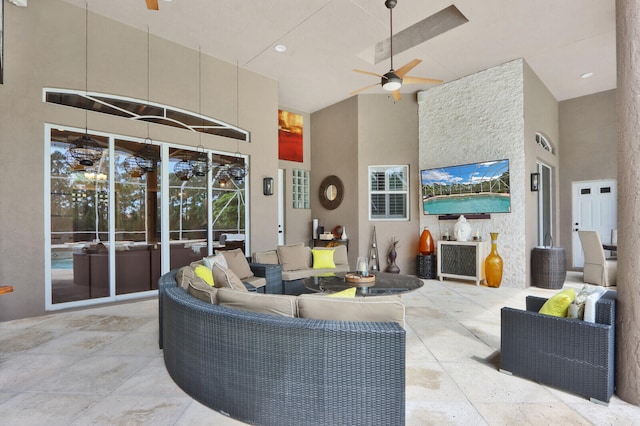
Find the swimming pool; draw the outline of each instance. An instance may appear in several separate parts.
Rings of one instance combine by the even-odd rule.
[[[424,214],[461,214],[484,213],[506,213],[510,212],[510,199],[508,195],[484,194],[475,194],[466,196],[435,197],[427,199],[423,202]]]

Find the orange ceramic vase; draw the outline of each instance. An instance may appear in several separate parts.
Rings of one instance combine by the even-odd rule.
[[[487,286],[496,288],[500,286],[502,277],[503,267],[503,261],[497,251],[497,243],[498,233],[490,233],[491,237],[491,251],[485,260],[485,273]]]
[[[427,227],[425,227],[420,237],[419,242],[419,250],[420,254],[425,255],[430,255],[434,253],[434,242],[431,234]]]

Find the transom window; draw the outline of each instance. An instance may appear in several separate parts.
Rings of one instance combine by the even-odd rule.
[[[250,142],[250,136],[249,132],[219,120],[169,106],[143,100],[94,92],[88,92],[73,90],[44,88],[44,102],[51,103],[112,115],[174,127]]]
[[[370,220],[409,220],[408,212],[409,210],[408,166],[404,165],[397,165],[393,166],[369,166],[369,216]]]
[[[538,145],[547,151],[553,154],[553,148],[551,144],[547,138],[542,134],[538,132],[536,132],[535,136],[535,140]]]

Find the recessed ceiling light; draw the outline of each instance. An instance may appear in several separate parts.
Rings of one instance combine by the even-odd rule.
[[[583,74],[580,77],[584,79],[592,77],[595,74],[592,72],[587,72]]]
[[[285,45],[279,44],[277,44],[274,48],[274,50],[280,53],[284,53],[287,49]]]

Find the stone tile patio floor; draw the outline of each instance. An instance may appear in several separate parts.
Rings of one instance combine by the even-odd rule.
[[[56,313],[50,315],[0,323],[0,424],[5,425],[239,425],[243,424],[207,408],[191,398],[175,385],[165,370],[162,354],[157,345],[157,300],[151,299],[108,306]],[[403,296],[407,309],[407,370],[406,409],[408,425],[640,425],[640,408],[626,403],[614,395],[608,407],[592,403],[584,398],[499,372],[500,310],[503,306],[524,308],[526,294],[547,296],[556,291],[532,287],[527,289],[476,287],[472,282],[425,280],[424,288]],[[580,274],[569,272],[566,285],[582,287]]]

